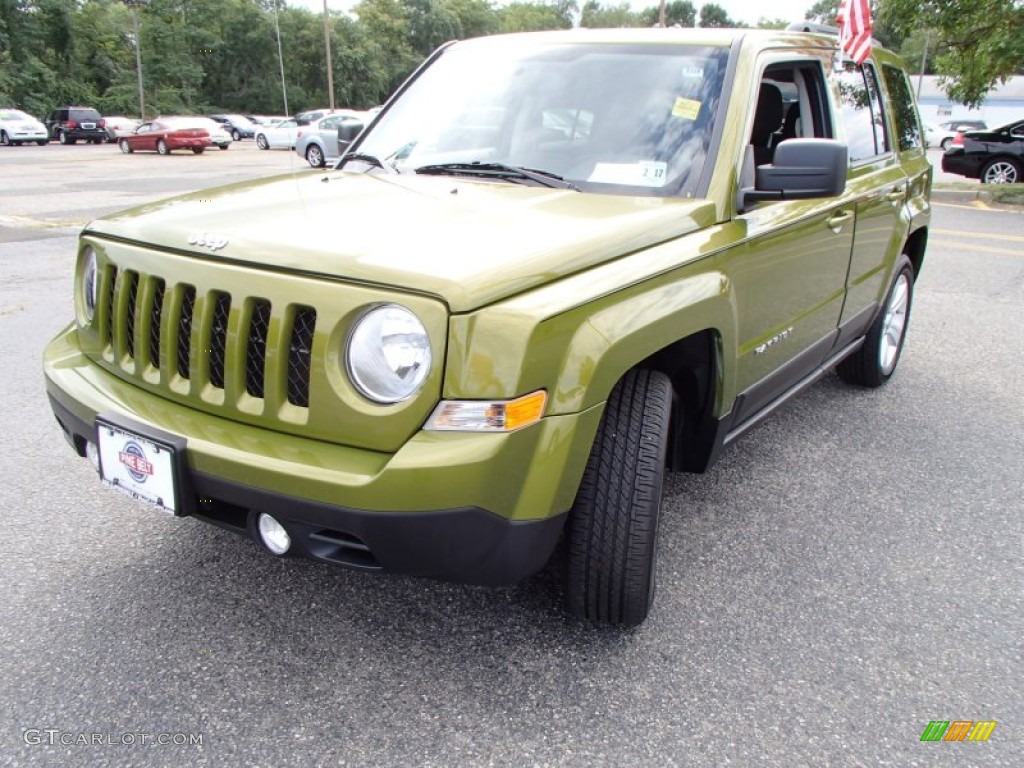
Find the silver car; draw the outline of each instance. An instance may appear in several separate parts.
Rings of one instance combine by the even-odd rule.
[[[46,145],[49,140],[48,132],[44,124],[21,110],[4,108],[0,108],[0,144],[7,146],[17,146],[24,142],[35,142],[40,145]]]
[[[340,157],[338,145],[338,127],[344,123],[349,122],[367,123],[366,113],[353,110],[336,110],[335,112],[298,126],[295,143],[295,151],[314,168],[320,168]]]
[[[298,129],[298,123],[296,119],[283,119],[277,123],[261,125],[256,133],[255,140],[258,148],[262,150],[275,149],[291,149],[295,146]]]

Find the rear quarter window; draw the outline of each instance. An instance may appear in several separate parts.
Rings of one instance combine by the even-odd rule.
[[[894,66],[883,63],[882,70],[884,82],[891,101],[891,108],[897,143],[900,151],[923,147],[924,143],[917,109],[914,103],[910,86],[905,72]]]

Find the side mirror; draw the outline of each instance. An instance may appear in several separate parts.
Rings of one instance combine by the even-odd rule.
[[[848,149],[846,144],[833,139],[789,139],[780,143],[776,149],[773,164],[755,168],[755,186],[741,191],[745,203],[767,200],[787,200],[832,197],[841,195],[845,189],[848,160]]]
[[[344,121],[338,126],[337,133],[337,138],[339,153],[344,153],[347,148],[358,135],[362,132],[364,125],[363,121],[354,120],[352,121]]]

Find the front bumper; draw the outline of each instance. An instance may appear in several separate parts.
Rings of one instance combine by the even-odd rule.
[[[510,434],[418,433],[394,454],[355,449],[250,426],[197,411],[144,392],[91,364],[75,346],[75,329],[69,328],[49,344],[43,360],[51,406],[67,437],[80,455],[85,455],[85,442],[96,442],[95,417],[101,413],[112,414],[153,431],[185,441],[180,512],[241,533],[253,533],[255,516],[261,511],[272,515],[287,528],[297,553],[335,564],[471,583],[506,584],[518,582],[543,566],[556,544],[579,483],[600,416],[600,407],[578,414],[545,418],[538,424]]]

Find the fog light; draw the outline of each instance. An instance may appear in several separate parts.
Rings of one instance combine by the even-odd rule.
[[[86,441],[85,451],[86,453],[86,457],[98,474],[100,471],[100,466],[98,450],[96,445],[90,441]]]
[[[267,513],[261,513],[258,518],[258,528],[261,541],[268,550],[276,555],[284,555],[290,547],[290,537],[285,529],[277,520]]]

